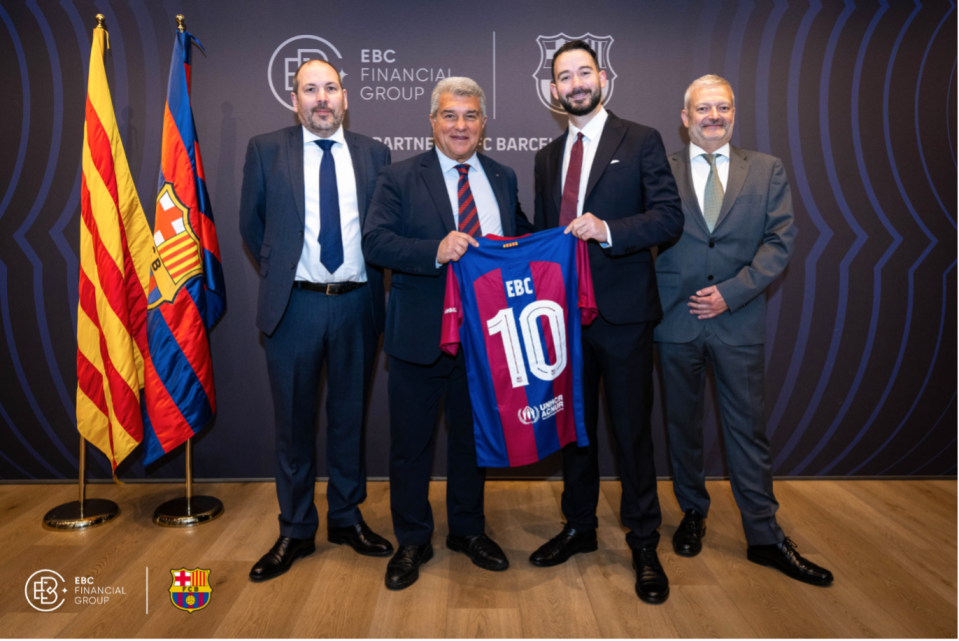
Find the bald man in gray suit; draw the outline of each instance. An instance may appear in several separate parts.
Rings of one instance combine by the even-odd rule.
[[[702,431],[706,365],[713,364],[732,490],[741,511],[749,561],[777,568],[794,579],[817,585],[829,585],[833,574],[803,558],[775,520],[778,504],[773,493],[769,444],[765,434],[764,393],[765,291],[787,266],[796,232],[788,180],[779,158],[730,146],[735,116],[734,94],[727,80],[711,75],[696,79],[686,91],[682,116],[691,144],[668,158],[682,199],[685,223],[682,235],[661,247],[655,267],[664,316],[654,335],[660,354],[675,495],[686,516],[673,536],[674,551],[685,557],[700,553],[710,501],[706,488]]]

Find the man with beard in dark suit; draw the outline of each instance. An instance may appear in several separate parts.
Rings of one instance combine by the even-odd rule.
[[[240,208],[240,233],[259,267],[260,283],[256,325],[262,332],[274,405],[276,437],[276,483],[280,509],[280,536],[273,548],[255,564],[249,578],[258,582],[286,573],[295,559],[313,553],[319,521],[314,499],[316,470],[314,425],[316,420],[319,383],[324,360],[328,368],[327,387],[328,541],[339,544],[348,543],[360,554],[386,557],[393,551],[390,543],[367,527],[358,507],[366,498],[366,474],[363,436],[365,400],[384,314],[383,271],[366,264],[361,248],[361,231],[379,169],[390,162],[390,150],[381,143],[342,128],[348,99],[336,70],[322,59],[305,62],[297,71],[291,97],[302,124],[250,139],[246,158]]]
[[[662,317],[650,248],[679,234],[683,224],[680,202],[658,131],[620,118],[605,110],[600,102],[607,75],[599,69],[596,54],[585,41],[570,41],[554,54],[552,93],[569,115],[568,131],[537,153],[535,161],[536,230],[565,226],[568,232],[589,242],[589,256],[599,317],[583,331],[585,418],[590,445],[585,449],[569,445],[563,451],[564,488],[561,507],[567,522],[561,533],[537,549],[529,559],[536,566],[552,566],[566,561],[572,554],[597,550],[597,507],[600,489],[597,444],[600,379],[604,383],[611,426],[619,447],[619,468],[622,486],[621,519],[630,530],[627,536],[637,574],[636,592],[640,599],[650,603],[663,603],[669,595],[668,580],[657,556],[661,515],[657,492],[650,424],[653,395],[653,326]]]

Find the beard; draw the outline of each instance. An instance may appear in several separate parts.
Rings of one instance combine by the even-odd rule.
[[[344,117],[345,111],[337,111],[331,108],[328,103],[317,103],[312,110],[301,110],[299,113],[301,123],[313,134],[323,137],[327,137],[336,131],[342,123]],[[330,115],[325,118],[322,118],[314,112],[321,109],[330,110]]]
[[[579,107],[574,106],[568,96],[562,97],[558,100],[566,112],[574,116],[585,116],[592,112],[598,105],[602,98],[602,93],[600,88],[590,93],[590,98],[586,105]]]

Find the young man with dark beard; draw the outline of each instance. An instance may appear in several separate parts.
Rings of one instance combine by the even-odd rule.
[[[569,445],[563,451],[564,488],[561,506],[567,521],[562,532],[535,551],[529,559],[536,566],[552,566],[565,562],[573,554],[597,550],[597,507],[600,489],[597,444],[600,380],[604,383],[612,430],[618,443],[622,490],[621,513],[637,574],[636,592],[640,599],[650,603],[663,603],[669,595],[668,580],[657,556],[661,515],[658,499],[650,427],[653,386],[653,328],[662,315],[650,248],[677,236],[684,226],[681,205],[660,134],[654,129],[624,120],[605,110],[600,102],[607,75],[601,70],[595,53],[585,41],[566,42],[554,55],[552,93],[569,115],[568,131],[535,155],[535,224],[537,231],[560,226],[589,244],[589,256],[599,316],[582,334],[586,426],[590,444],[585,449]]]

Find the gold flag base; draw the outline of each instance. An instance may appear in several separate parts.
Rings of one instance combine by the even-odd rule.
[[[193,527],[214,520],[223,514],[224,510],[223,503],[217,498],[200,495],[202,496],[182,497],[166,502],[157,508],[153,517],[153,522],[157,525],[164,527]]]
[[[104,524],[117,516],[120,510],[115,502],[103,499],[88,499],[83,502],[75,501],[63,504],[52,509],[44,516],[43,523],[44,528],[53,530],[66,531],[76,531]]]

